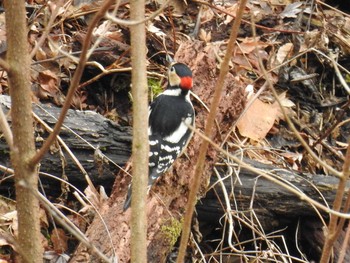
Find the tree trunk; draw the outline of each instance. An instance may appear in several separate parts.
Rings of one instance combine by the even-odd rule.
[[[133,133],[132,156],[133,178],[132,183],[131,220],[130,224],[131,228],[131,262],[136,263],[147,263],[147,227],[146,200],[148,176],[148,161],[149,155],[148,132],[148,92],[146,66],[147,57],[146,42],[146,34],[145,23],[140,23],[130,27],[131,53],[132,75],[133,114]],[[145,0],[130,0],[130,17],[132,21],[139,21],[145,18]]]
[[[30,166],[29,163],[35,154],[34,133],[31,103],[30,79],[30,59],[28,51],[25,2],[22,0],[8,0],[4,2],[5,6],[6,28],[7,42],[8,46],[7,53],[7,59],[9,66],[9,81],[10,93],[12,100],[12,108],[11,113],[12,121],[13,143],[13,148],[11,152],[11,161],[15,171],[16,199],[18,222],[18,234],[17,238],[19,247],[15,250],[19,253],[19,262],[42,262],[43,249],[42,246],[42,238],[40,231],[39,202],[33,193],[37,191],[38,177],[37,166]]]

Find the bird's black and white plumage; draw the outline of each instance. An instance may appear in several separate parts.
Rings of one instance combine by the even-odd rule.
[[[184,63],[173,63],[170,67],[168,73],[168,85],[166,90],[155,98],[149,108],[149,128],[148,126],[150,152],[149,153],[149,176],[148,185],[150,189],[156,179],[169,169],[176,159],[184,150],[192,136],[192,132],[188,125],[194,126],[195,113],[190,98],[190,91],[192,87],[192,72]],[[131,187],[129,186],[127,197],[124,206],[124,211],[130,206],[131,200]]]

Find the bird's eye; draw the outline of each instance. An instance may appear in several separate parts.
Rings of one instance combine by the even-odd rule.
[[[175,72],[175,67],[171,67],[170,70],[171,72]]]

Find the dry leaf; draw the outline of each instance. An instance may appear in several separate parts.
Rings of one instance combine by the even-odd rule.
[[[211,34],[210,30],[209,32],[207,32],[203,29],[200,29],[199,36],[200,39],[205,42],[208,43],[211,41]]]
[[[51,235],[51,240],[53,247],[54,251],[58,253],[59,254],[63,253],[68,250],[68,245],[67,243],[68,239],[63,229],[57,228],[55,229],[53,229]]]
[[[225,9],[225,11],[229,13],[230,14],[232,15],[227,15],[226,20],[225,18],[224,24],[229,24],[234,18],[235,16],[236,18],[236,13],[238,9],[238,4],[236,3],[231,6]]]
[[[17,210],[15,210],[10,212],[9,212],[0,216],[0,221],[3,221],[2,225],[5,226],[5,225],[9,227],[9,228],[13,234],[13,235],[17,236],[18,232],[18,225],[17,214]]]
[[[295,3],[288,4],[285,8],[281,14],[280,12],[280,17],[285,18],[296,18],[297,16],[302,10],[302,9],[298,7],[301,7],[303,4],[303,2],[293,2]]]
[[[47,99],[50,97],[55,97],[57,94],[59,90],[57,86],[57,82],[58,80],[56,74],[49,70],[45,70],[45,71],[40,72],[38,78],[39,85],[41,89],[39,94],[41,94],[41,97],[39,98]]]
[[[279,48],[279,49],[276,56],[276,60],[277,64],[276,66],[282,64],[286,59],[288,57],[292,54],[293,46],[293,44],[291,43],[287,43],[283,45]]]
[[[273,126],[278,113],[277,108],[272,105],[263,102],[258,99],[256,99],[248,109],[246,112],[238,122],[237,126],[241,135],[249,138],[253,140],[258,141],[264,139],[269,131]]]
[[[295,106],[294,102],[290,100],[287,98],[286,97],[287,92],[285,91],[278,96],[278,98],[287,115],[290,115],[291,113],[291,108]],[[285,118],[281,109],[277,101],[275,101],[272,105],[272,107],[275,107],[277,111],[277,114],[276,119],[278,120],[280,119],[285,120]]]
[[[155,34],[156,36],[161,37],[166,37],[166,34],[160,29],[156,27],[155,27],[153,23],[150,23],[147,27],[147,31]]]

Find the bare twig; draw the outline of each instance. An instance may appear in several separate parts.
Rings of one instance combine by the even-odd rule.
[[[346,254],[348,250],[348,246],[350,238],[350,227],[348,224],[345,236],[341,248],[338,259],[338,263],[342,263],[345,262],[344,259]]]
[[[231,33],[224,59],[221,65],[219,77],[216,85],[210,112],[207,121],[205,129],[205,133],[208,137],[212,132],[214,126],[216,114],[221,98],[224,85],[224,80],[228,72],[229,68],[229,63],[232,55],[240,24],[246,4],[247,0],[241,0],[239,8],[237,12],[237,16],[232,26]],[[177,261],[177,263],[181,263],[184,261],[185,253],[189,236],[192,216],[197,198],[196,199],[197,193],[199,188],[205,161],[205,158],[209,143],[207,141],[203,141],[199,151],[198,159],[195,170],[193,183],[190,188],[190,192],[184,221],[182,231],[181,241]]]
[[[131,21],[120,19],[108,13],[106,13],[105,17],[110,20],[117,24],[125,26],[133,26],[146,23],[146,22],[151,20],[155,18],[157,16],[164,10],[171,0],[166,0],[161,6],[159,9],[152,13],[149,17],[140,19],[141,20],[131,20]]]
[[[46,25],[45,29],[35,46],[32,50],[30,54],[30,57],[33,58],[38,50],[43,44],[50,32],[52,26],[64,1],[62,0],[60,0],[55,2],[55,7],[51,14],[50,18],[47,25]]]
[[[66,98],[66,100],[62,108],[61,113],[55,126],[53,131],[45,142],[41,149],[37,153],[31,161],[30,164],[33,166],[37,164],[42,158],[56,138],[59,133],[68,110],[71,104],[76,88],[78,87],[79,81],[82,75],[87,59],[87,55],[88,49],[90,45],[90,41],[92,36],[93,29],[102,18],[111,5],[116,1],[112,0],[106,0],[96,14],[90,24],[87,31],[85,41],[83,42],[82,51],[79,63],[72,80]]]
[[[331,214],[329,225],[328,227],[328,231],[324,245],[320,262],[323,263],[328,263],[331,253],[333,245],[339,235],[339,231],[337,231],[339,215]],[[333,205],[333,210],[340,211],[342,205],[342,201],[345,193],[347,179],[349,178],[350,174],[350,139],[349,144],[347,150],[343,167],[343,172],[341,176]]]
[[[348,85],[340,72],[339,67],[338,69],[338,64],[335,60],[335,56],[336,55],[332,54],[331,53],[329,57],[333,66],[339,81],[340,81],[340,82],[345,90],[346,90],[349,95],[350,95],[350,89]]]
[[[2,131],[8,145],[11,151],[13,150],[13,137],[12,132],[8,123],[6,119],[6,117],[3,111],[1,105],[0,108],[0,130]]]
[[[8,47],[6,56],[9,64],[8,79],[8,85],[10,89],[11,101],[12,106],[11,110],[13,143],[13,149],[10,156],[15,172],[16,203],[18,224],[18,232],[17,239],[18,243],[21,247],[23,254],[17,254],[15,261],[22,262],[43,262],[42,256],[43,250],[40,235],[39,200],[29,191],[21,185],[24,184],[31,188],[37,188],[38,184],[38,174],[36,165],[29,166],[29,162],[35,154],[34,133],[33,121],[31,113],[32,110],[30,84],[30,58],[28,52],[29,46],[27,40],[28,31],[27,27],[25,1],[20,0],[5,0],[3,3],[5,8],[6,30],[7,41]]]
[[[144,113],[148,111],[148,90],[146,68],[147,55],[146,48],[146,30],[144,22],[130,27],[131,49],[132,79],[133,113],[133,122],[132,161],[133,173],[131,209],[131,263],[147,263],[147,225],[146,202],[148,174],[148,159],[149,155],[148,130],[144,128],[148,126],[148,115]],[[132,0],[130,3],[130,18],[134,21],[141,21],[145,16],[145,0]]]

